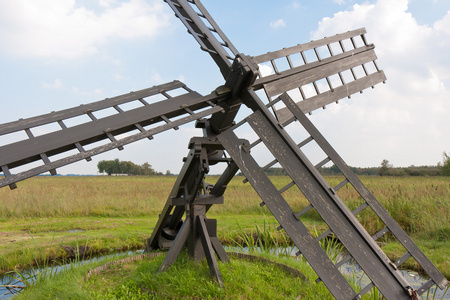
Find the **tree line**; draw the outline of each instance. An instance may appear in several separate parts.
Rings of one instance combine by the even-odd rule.
[[[118,159],[113,160],[103,160],[99,162],[97,166],[99,173],[106,173],[109,175],[115,174],[128,175],[139,175],[143,176],[160,175],[164,173],[155,171],[149,163],[147,162],[141,165],[136,164],[130,161],[121,161]],[[172,175],[168,169],[164,175]]]
[[[386,158],[382,161],[379,167],[370,167],[366,168],[354,167],[348,166],[356,175],[383,176],[450,176],[450,156],[445,151],[443,154],[443,162],[439,162],[436,166],[420,166],[398,167],[394,167]],[[337,166],[333,165],[334,166],[320,168],[319,171],[322,175],[332,176],[341,174]],[[270,168],[264,172],[268,175],[287,175],[283,168]]]

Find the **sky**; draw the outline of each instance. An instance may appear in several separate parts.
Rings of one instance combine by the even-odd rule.
[[[434,165],[441,161],[443,151],[450,151],[450,2],[446,0],[320,0],[316,1],[286,0],[281,1],[235,0],[222,1],[205,0],[201,1],[240,53],[254,56],[365,26],[368,41],[376,46],[377,62],[387,76],[386,83],[313,113],[310,118],[332,145],[349,165],[360,167],[376,167],[386,158],[395,167]],[[207,94],[225,82],[210,56],[203,52],[163,0],[0,0],[0,124],[68,108],[179,79],[200,94]],[[111,159],[129,160],[139,164],[149,162],[157,171],[179,173],[190,137],[203,134],[190,123],[177,130],[159,134],[151,141],[145,140],[126,146],[123,151],[114,150],[94,157],[92,162],[81,162],[58,169],[60,174],[97,174],[98,160]]]

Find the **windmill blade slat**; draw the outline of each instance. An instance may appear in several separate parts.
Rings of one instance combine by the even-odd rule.
[[[383,71],[379,71],[381,72],[374,73],[367,76],[348,83],[346,85],[340,86],[331,91],[331,90],[312,97],[302,101],[296,103],[301,109],[305,113],[309,113],[317,109],[325,107],[327,105],[332,103],[368,88],[373,86],[377,83],[385,81],[386,77]],[[292,115],[291,111],[285,107],[276,110],[277,117],[281,124],[282,123],[286,122]]]
[[[272,75],[267,79],[266,78],[258,79],[255,83],[255,88],[263,84],[267,94],[270,97],[276,96],[288,91],[292,90],[328,77],[372,61],[376,59],[376,55],[373,48],[365,51],[356,51],[344,57],[332,58],[315,63],[311,69],[308,65],[289,70],[288,74]],[[263,81],[267,81],[270,80],[266,85]]]
[[[79,106],[30,118],[18,120],[13,122],[5,123],[0,125],[0,136],[25,129],[39,126],[82,115],[89,111],[93,112],[112,107],[118,105],[145,98],[160,94],[179,89],[183,89],[184,93],[188,92],[187,88],[184,83],[177,81],[167,83],[145,89],[131,92],[126,94],[87,104],[83,104]],[[168,98],[165,95],[164,98]]]
[[[120,147],[137,141],[143,139],[151,137],[157,134],[174,128],[175,127],[206,117],[219,112],[223,111],[223,108],[219,106],[215,106],[210,108],[177,120],[144,131],[118,140],[95,148],[48,163],[17,174],[12,174],[4,170],[6,177],[0,179],[0,188],[9,185],[15,188],[15,183],[40,174],[44,173],[53,169],[59,168],[91,157]]]
[[[225,35],[201,3],[200,1],[196,0],[192,1],[182,0],[165,0],[188,30],[188,31],[200,45],[200,48],[211,56],[218,66],[224,78],[226,79],[230,70],[234,57],[238,54],[237,50]],[[216,36],[220,38],[223,41],[219,41]]]
[[[91,156],[116,148],[122,150],[124,145],[143,138],[151,138],[152,134],[171,129],[177,129],[181,125],[223,111],[222,107],[215,105],[220,101],[227,98],[230,94],[225,91],[218,93],[214,92],[207,96],[203,96],[189,89],[180,82],[174,82],[127,94],[85,105],[28,119],[7,123],[0,126],[0,132],[7,133],[23,131],[26,137],[18,141],[6,143],[0,147],[0,165],[6,177],[1,180],[1,186],[10,185],[13,189],[15,180],[36,175],[49,170],[54,175],[56,175],[56,168],[69,163],[83,159],[90,160]],[[18,177],[14,175],[14,168],[37,161],[41,161],[45,165],[24,173]],[[43,125],[51,125],[58,124],[60,128],[44,134],[35,136],[32,131]],[[66,121],[80,115],[89,115],[90,120],[71,127],[66,126]],[[116,108],[116,113],[102,118],[94,116],[97,112],[107,108]],[[137,100],[142,106],[125,111],[117,105],[126,104]],[[83,146],[95,147],[95,142],[109,140],[110,142],[104,141],[105,145],[87,151]],[[156,95],[164,99],[150,104],[145,99]],[[167,94],[181,87],[184,94],[173,97]],[[60,159],[58,165],[51,161],[54,155],[66,155],[65,159]],[[126,133],[130,134],[137,130],[141,132],[123,140],[120,135]],[[80,152],[75,155],[66,152],[74,149]],[[9,137],[5,134],[1,137]]]
[[[160,116],[170,113],[179,114],[182,110],[181,105],[203,98],[198,93],[190,93],[167,101],[167,103],[159,102],[153,105],[145,106],[122,113],[114,115],[82,124],[69,128],[7,145],[0,148],[0,165],[4,165],[8,164],[10,168],[29,162],[37,160],[40,153],[50,153],[55,154],[67,151],[74,148],[74,143],[78,142],[82,145],[90,144],[106,138],[107,133],[118,135],[135,129],[134,124],[139,123],[144,126],[160,121]]]
[[[362,36],[367,33],[365,28],[358,29],[339,34],[329,37],[327,37],[307,43],[299,44],[295,46],[281,49],[281,50],[271,52],[261,55],[252,57],[253,61],[258,64],[266,62],[291,55],[323,46],[334,43],[357,36]]]

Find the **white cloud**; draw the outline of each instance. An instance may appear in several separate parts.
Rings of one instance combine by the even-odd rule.
[[[99,52],[99,45],[116,38],[125,39],[155,36],[164,27],[168,25],[168,16],[163,11],[163,4],[155,1],[131,0],[117,4],[112,0],[100,0],[99,4],[105,8],[98,12],[77,5],[76,0],[43,0],[39,1],[25,0],[0,0],[0,44],[4,45],[0,51],[13,56],[26,57],[71,58]]]
[[[450,35],[450,11],[449,9],[443,19],[437,21],[434,25],[434,29],[445,34]]]
[[[297,9],[301,8],[301,6],[299,2],[297,1],[293,1],[291,5],[291,6],[293,9]]]
[[[345,0],[331,0],[334,2],[338,4],[338,5],[342,5],[345,4]]]
[[[61,79],[55,79],[54,82],[50,83],[44,83],[41,85],[45,88],[52,89],[58,89],[63,87],[63,83]]]
[[[283,19],[279,19],[279,20],[271,22],[270,24],[270,28],[271,27],[275,29],[282,28],[280,27],[285,27],[286,25],[285,21]]]
[[[258,66],[261,73],[263,77],[266,76],[273,74],[274,74],[274,71],[272,67],[267,63],[265,64],[259,64]]]
[[[115,81],[120,81],[124,78],[123,77],[122,75],[118,73],[116,73],[112,74],[112,75]]]
[[[118,2],[115,0],[99,0],[99,2],[100,6],[105,7],[109,7],[114,4]]]
[[[379,0],[374,4],[354,5],[350,11],[339,12],[331,18],[324,18],[319,24],[318,28],[313,34],[313,40],[365,26],[368,32],[366,38],[375,44],[379,66],[386,72],[387,84],[379,86],[349,100],[342,101],[339,109],[330,109],[342,124],[333,124],[329,130],[342,137],[344,131],[354,143],[361,142],[360,146],[381,156],[373,159],[380,161],[386,157],[396,165],[423,164],[433,164],[440,159],[439,155],[448,147],[448,130],[450,123],[448,116],[450,112],[450,66],[448,56],[450,52],[450,12],[440,20],[436,20],[433,27],[418,24],[412,14],[408,12],[408,0]],[[369,161],[367,155],[361,154],[352,155],[350,165],[377,165]],[[323,122],[330,122],[328,111],[317,116]],[[359,130],[346,131],[342,129],[349,122],[354,122],[352,126]],[[378,143],[368,141],[367,136]],[[349,148],[348,152],[355,153],[354,149]]]

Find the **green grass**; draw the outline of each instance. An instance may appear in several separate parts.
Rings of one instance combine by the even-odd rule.
[[[30,300],[37,299],[90,299],[90,293],[83,289],[83,285],[85,276],[89,270],[96,267],[104,264],[110,261],[119,259],[121,257],[110,257],[112,258],[107,258],[101,261],[94,262],[87,264],[73,264],[71,268],[67,268],[45,280],[41,281],[38,285],[34,285],[28,288],[14,298],[15,299],[25,299]]]
[[[200,299],[297,299],[300,295],[300,299],[333,299],[327,289],[322,285],[311,285],[300,277],[296,277],[274,265],[258,262],[251,262],[241,259],[232,258],[229,264],[219,263],[219,268],[223,278],[225,287],[223,289],[211,278],[206,261],[200,262],[195,262],[187,257],[186,253],[182,253],[169,270],[161,273],[156,273],[165,256],[158,257],[151,260],[145,260],[111,266],[106,270],[85,280],[88,270],[107,262],[105,261],[93,263],[66,270],[49,280],[26,290],[14,299],[166,299],[198,297]],[[290,260],[289,264],[293,267],[306,264]]]
[[[158,216],[176,179],[175,176],[135,177],[35,177],[20,183],[18,189],[12,191],[6,188],[0,189],[0,255],[14,267],[23,268],[34,262],[27,248],[33,243],[29,231],[33,234],[35,244],[45,253],[51,254],[57,252],[55,246],[63,239],[65,244],[74,246],[77,242],[83,244],[88,243],[93,253],[106,253],[123,250],[143,248],[145,239],[149,237]],[[362,177],[362,181],[381,203],[446,276],[450,276],[450,177]],[[243,177],[237,176],[231,181],[225,194],[225,204],[215,205],[208,213],[208,217],[218,219],[218,236],[226,244],[232,243],[242,230],[249,233],[255,224],[264,225],[264,220],[269,225],[277,227],[277,223],[266,208],[258,205],[261,201],[250,185],[242,183]],[[291,188],[283,194],[295,211],[299,211],[309,204],[297,188]],[[305,216],[302,220],[311,232],[321,232],[327,228],[318,214],[313,211]],[[361,199],[354,189],[348,185],[337,192],[352,210],[361,203]],[[357,217],[371,234],[383,226],[367,208]],[[392,259],[400,257],[406,251],[397,243],[393,243],[388,236],[382,238],[383,248]],[[275,176],[270,178],[279,189],[291,181],[287,176]],[[326,177],[331,186],[337,185],[343,179],[339,177]],[[0,261],[0,273],[12,269]],[[208,182],[214,182],[218,177],[208,177]],[[407,266],[413,269],[418,268],[412,262]],[[83,231],[67,232],[74,229]]]
[[[289,247],[289,242],[284,234],[276,230],[273,223],[266,218],[262,218],[262,224],[253,226],[249,232],[238,225],[239,234],[234,239],[235,247],[248,252],[299,270],[307,277],[308,281],[292,275],[276,265],[263,262],[248,261],[231,257],[231,262],[227,264],[219,262],[219,267],[224,283],[224,289],[212,279],[206,260],[194,262],[184,250],[170,268],[163,272],[157,272],[165,256],[164,254],[153,259],[109,265],[107,269],[93,275],[85,281],[87,271],[99,265],[119,258],[110,258],[100,262],[91,263],[87,266],[81,266],[76,262],[72,264],[72,268],[63,270],[59,275],[52,272],[47,275],[41,276],[36,285],[29,285],[17,299],[172,299],[176,298],[213,299],[334,299],[322,283],[313,284],[317,276],[302,257],[294,259],[287,253],[275,254],[270,250],[274,247]],[[324,239],[321,243],[322,248],[332,257],[336,257],[342,250],[342,246],[333,239]],[[380,299],[376,288],[362,298],[364,299]],[[356,279],[351,277],[347,279],[355,290],[360,290]]]

